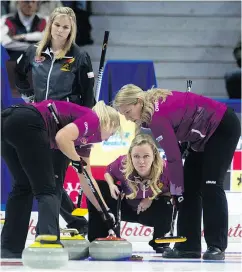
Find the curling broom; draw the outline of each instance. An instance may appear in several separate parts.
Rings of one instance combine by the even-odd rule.
[[[104,66],[106,53],[108,42],[109,35],[109,31],[105,31],[104,36],[104,38],[102,46],[101,57],[99,65],[98,80],[97,82],[95,96],[97,102],[99,99],[100,92],[101,88],[102,79],[104,70]]]
[[[155,239],[155,242],[159,244],[166,243],[180,242],[184,242],[188,239],[186,237],[180,236],[174,236],[174,229],[175,221],[177,216],[177,212],[178,212],[176,207],[174,206],[173,207],[172,219],[170,232],[168,237],[163,237]],[[189,80],[187,82],[187,92],[190,92],[191,90],[192,82],[193,81]],[[186,155],[187,154],[184,154],[184,158]],[[186,152],[187,151],[183,152],[186,153]],[[189,143],[188,146],[189,148]]]
[[[99,66],[98,78],[96,88],[95,96],[95,100],[98,101],[100,93],[101,86],[104,68],[105,59],[108,42],[109,35],[109,31],[105,31],[104,36],[101,53],[101,56]],[[79,191],[77,207],[72,213],[73,216],[84,216],[88,213],[88,209],[85,209],[80,207],[81,205],[83,193],[83,191],[81,187]]]
[[[175,222],[177,215],[177,209],[174,205],[173,207],[173,211],[172,216],[171,227],[170,231],[169,236],[165,237],[166,236],[159,238],[155,239],[155,243],[159,244],[166,243],[180,242],[184,242],[188,239],[186,237],[180,236],[174,236],[174,230]]]
[[[73,216],[83,216],[87,215],[88,211],[88,209],[86,208],[81,208],[82,201],[83,195],[83,189],[80,187],[78,196],[77,207],[72,213]]]

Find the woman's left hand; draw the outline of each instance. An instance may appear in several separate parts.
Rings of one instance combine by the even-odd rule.
[[[148,199],[150,198],[144,198],[146,199],[142,199],[142,200],[138,206],[137,210],[137,214],[140,214],[138,213],[143,212],[148,209],[151,205],[153,200]]]

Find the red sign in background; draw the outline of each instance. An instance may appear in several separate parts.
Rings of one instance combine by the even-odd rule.
[[[238,151],[235,151],[232,164],[232,170],[242,170],[242,151],[240,150],[236,150]]]
[[[67,170],[67,171],[64,183],[64,187],[74,204],[77,204],[78,195],[80,186],[80,184],[78,176],[74,169],[73,170],[72,166],[69,166]],[[106,166],[94,166],[96,167],[91,167],[93,177],[97,180],[104,180],[104,175],[106,168]],[[85,194],[84,196],[83,194],[81,206],[82,208],[86,208],[87,207]]]

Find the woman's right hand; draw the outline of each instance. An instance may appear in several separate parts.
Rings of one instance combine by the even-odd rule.
[[[119,187],[114,184],[110,184],[112,185],[109,185],[110,193],[112,197],[113,198],[117,200],[118,198],[118,194],[119,196],[120,192],[118,188]]]

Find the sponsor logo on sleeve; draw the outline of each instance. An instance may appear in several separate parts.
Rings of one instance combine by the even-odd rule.
[[[155,112],[158,112],[159,110],[159,102],[157,101],[156,100],[154,104],[155,110]]]
[[[160,142],[163,138],[163,136],[161,135],[157,137],[156,140],[158,142]]]

